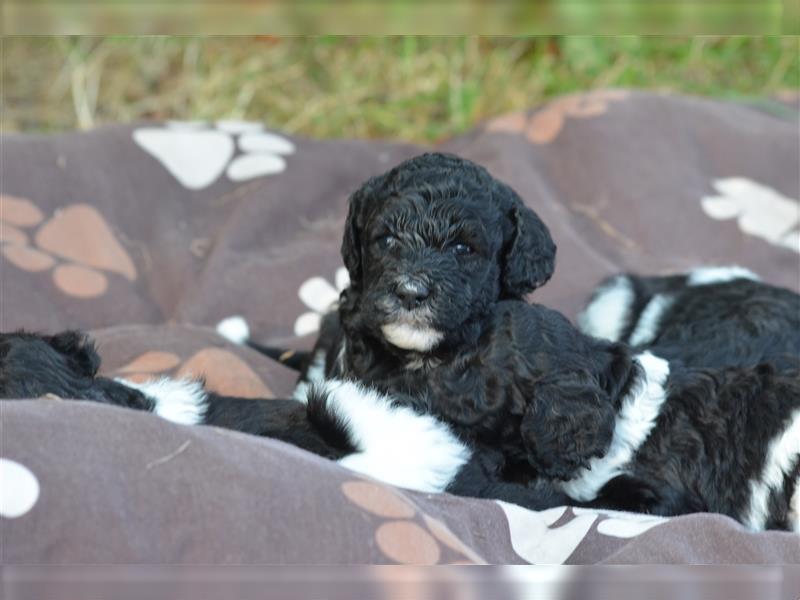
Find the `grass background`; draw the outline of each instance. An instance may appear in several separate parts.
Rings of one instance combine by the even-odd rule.
[[[477,122],[509,111],[533,106],[559,94],[602,87],[626,87],[677,92],[740,100],[796,93],[800,85],[800,40],[796,37],[608,37],[546,36],[530,38],[423,37],[365,38],[320,37],[306,38],[250,37],[155,37],[5,38],[2,42],[2,114],[0,124],[5,131],[53,131],[90,128],[104,123],[142,119],[199,119],[242,118],[267,122],[269,127],[315,137],[389,138],[432,142],[467,130]]]

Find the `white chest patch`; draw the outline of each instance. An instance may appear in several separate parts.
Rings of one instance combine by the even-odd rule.
[[[643,370],[641,378],[622,402],[616,421],[611,444],[605,456],[592,458],[589,463],[589,467],[581,469],[574,479],[561,483],[562,490],[572,498],[579,501],[589,501],[594,499],[605,484],[613,478],[624,472],[626,466],[646,440],[655,424],[662,406],[666,399],[664,385],[669,374],[669,366],[667,361],[657,357],[648,352],[644,352],[636,357]]]
[[[428,327],[418,327],[402,323],[392,323],[381,326],[381,331],[387,341],[398,348],[420,352],[426,352],[431,350],[441,341],[443,334],[435,329]]]

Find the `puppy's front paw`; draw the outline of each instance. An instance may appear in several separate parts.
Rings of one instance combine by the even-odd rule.
[[[554,385],[550,384],[540,386],[535,392],[535,397],[525,414],[520,429],[524,444],[528,452],[528,461],[544,477],[566,481],[576,475],[578,470],[589,465],[590,459],[601,456],[607,452],[613,436],[615,420],[615,413],[606,395],[598,387],[588,384],[570,385],[566,382]]]
[[[529,455],[529,462],[535,469],[538,475],[546,479],[553,480],[565,481],[570,479],[576,475],[579,469],[588,465],[588,461],[584,460],[577,460],[573,457],[552,453],[540,453],[534,457]]]

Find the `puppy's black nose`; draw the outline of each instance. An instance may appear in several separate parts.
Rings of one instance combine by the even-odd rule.
[[[404,308],[411,310],[420,306],[430,295],[430,289],[420,282],[410,281],[398,284],[395,290],[395,294],[400,300]]]

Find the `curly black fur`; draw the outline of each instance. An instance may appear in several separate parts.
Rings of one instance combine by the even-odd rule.
[[[359,345],[348,352],[351,359],[376,352],[405,359],[407,354],[386,340],[382,327],[399,323],[413,327],[423,325],[442,335],[432,356],[475,343],[496,302],[501,299],[519,299],[547,281],[554,271],[556,247],[543,223],[508,186],[496,180],[484,168],[452,155],[426,154],[405,162],[384,174],[371,179],[351,196],[341,253],[350,276],[350,287],[342,294],[339,313],[348,336]]]
[[[597,287],[578,321],[584,332],[646,348],[671,361],[680,360],[684,365],[708,367],[755,366],[764,362],[772,364],[780,369],[796,367],[800,351],[800,296],[789,290],[761,282],[751,273],[737,267],[701,267],[689,273],[657,277],[632,274],[618,275],[605,280]]]
[[[76,331],[68,331],[50,336],[44,336],[22,332],[13,334],[0,334],[0,398],[7,399],[35,398],[52,395],[62,398],[83,399],[143,410],[153,410],[152,402],[136,390],[116,385],[111,380],[95,377],[101,361],[91,340],[83,333]]]
[[[436,415],[475,447],[474,461],[482,465],[481,448],[501,453],[502,468],[494,461],[497,478],[491,483],[518,482],[528,486],[527,506],[544,508],[550,496],[534,489],[546,480],[583,502],[669,515],[699,510],[722,512],[760,529],[768,523],[797,523],[798,515],[786,516],[796,483],[789,474],[780,489],[766,483],[774,510],[766,516],[750,505],[772,441],[792,428],[800,407],[800,379],[796,361],[798,296],[784,290],[764,295],[725,284],[696,285],[671,306],[672,323],[641,348],[582,335],[558,312],[522,302],[522,296],[550,277],[555,248],[544,226],[507,186],[493,182],[484,170],[454,157],[430,155],[406,163],[367,184],[352,197],[342,254],[354,284],[343,293],[338,314],[329,318],[316,353],[325,352],[328,377],[351,378],[413,404],[419,411]],[[623,416],[623,404],[639,394],[662,395],[652,419],[639,424],[644,439],[635,443],[630,459],[596,486],[587,470],[596,473],[598,461],[608,460]],[[382,328],[393,319],[441,334],[430,348],[397,347]],[[437,287],[417,306],[397,308],[393,284],[407,276]],[[469,463],[451,484],[451,489],[473,495],[490,495],[491,485],[474,474],[488,472]],[[634,309],[643,312],[659,286],[686,285],[688,275],[674,279],[637,281]],[[640,351],[648,348],[673,362],[663,366],[668,377],[651,391],[642,390],[655,374],[646,372]],[[447,255],[448,239],[468,241],[477,251],[459,259]],[[712,331],[720,313],[730,320],[723,334]],[[724,349],[713,347],[723,335],[731,343]],[[796,463],[798,450],[792,446],[787,462]],[[763,327],[767,307],[773,310],[769,327]],[[526,249],[510,262],[514,247]],[[459,233],[449,234],[456,223],[463,223]],[[475,181],[492,193],[471,188]],[[629,338],[636,324],[625,323]],[[339,326],[338,339],[329,332]]]

